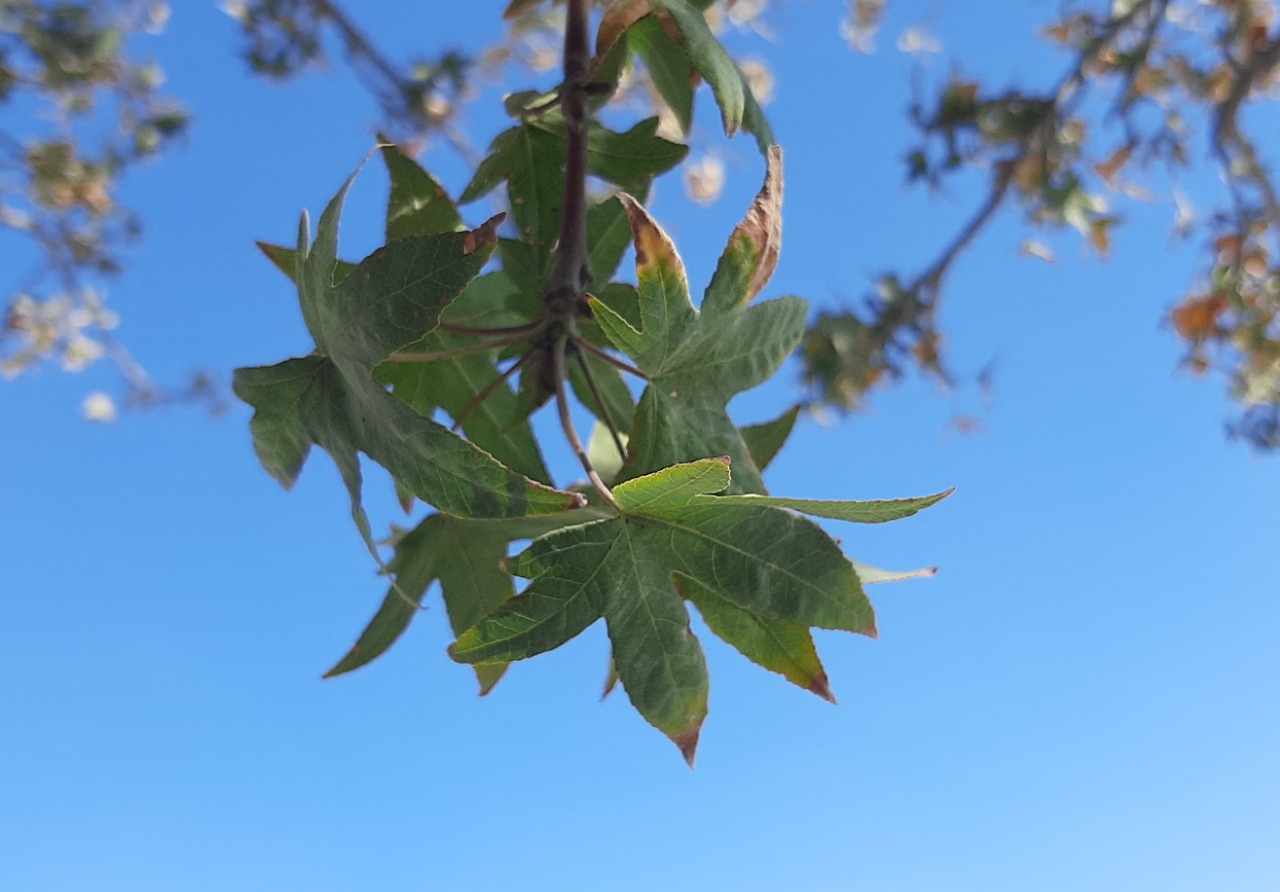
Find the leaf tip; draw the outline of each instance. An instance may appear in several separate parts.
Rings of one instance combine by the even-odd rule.
[[[878,639],[879,635],[878,629],[876,622],[873,618],[867,627],[861,630],[860,633],[863,634],[872,639]]]
[[[619,680],[614,664],[611,659],[609,670],[600,697],[601,702],[607,699],[615,689]]]
[[[690,770],[695,767],[696,752],[699,740],[701,724],[687,733],[671,736],[672,740],[677,746]]]
[[[837,700],[830,688],[828,677],[825,671],[820,671],[813,679],[807,687],[808,690],[830,703],[836,704]]]
[[[505,673],[506,666],[499,663],[496,667],[490,666],[477,666],[478,696],[484,698],[492,692]],[[496,672],[487,673],[483,670],[496,668]]]
[[[462,247],[464,255],[469,255],[480,248],[493,246],[497,244],[497,228],[505,218],[505,213],[499,213],[492,217],[476,229],[465,233],[463,240]]]

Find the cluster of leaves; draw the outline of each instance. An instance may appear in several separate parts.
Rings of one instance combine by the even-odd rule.
[[[990,170],[987,196],[940,255],[913,278],[885,275],[864,307],[820,317],[805,339],[806,378],[818,399],[842,409],[855,408],[868,390],[913,365],[948,381],[935,318],[943,280],[953,263],[1001,207],[1016,199],[1030,224],[1073,227],[1100,255],[1108,252],[1117,216],[1108,209],[1114,193],[1142,194],[1125,172],[1160,165],[1172,174],[1206,154],[1218,165],[1226,190],[1224,207],[1200,220],[1178,220],[1184,233],[1198,229],[1212,256],[1204,277],[1169,315],[1174,328],[1188,345],[1187,364],[1198,373],[1217,365],[1230,377],[1232,390],[1245,412],[1233,429],[1261,448],[1280,446],[1280,282],[1275,261],[1280,245],[1280,210],[1274,181],[1257,145],[1241,121],[1242,109],[1274,87],[1280,62],[1280,39],[1272,0],[1216,0],[1192,4],[1163,0],[1117,0],[1096,11],[1091,4],[1067,3],[1043,34],[1071,57],[1059,83],[1044,91],[994,90],[953,72],[939,87],[935,100],[916,103],[911,112],[922,142],[908,154],[908,177],[935,187],[957,170]],[[1046,247],[1028,241],[1027,252],[1046,257]]]
[[[126,38],[138,32],[159,33],[169,13],[164,2],[36,2],[32,0],[0,0],[0,107],[7,115],[0,137],[0,227],[28,237],[36,257],[26,270],[14,263],[0,339],[0,369],[11,378],[46,359],[57,358],[70,370],[82,368],[105,354],[113,353],[141,399],[152,390],[144,375],[115,347],[110,333],[117,319],[103,304],[101,281],[119,271],[121,246],[138,232],[139,221],[116,200],[120,181],[130,167],[157,154],[186,130],[187,114],[158,91],[164,74],[154,65],[129,56]],[[29,114],[30,101],[40,110],[37,116]]]
[[[399,637],[437,581],[457,639],[449,653],[475,668],[482,691],[490,690],[511,663],[555,648],[603,618],[611,641],[613,671],[638,712],[676,743],[691,763],[709,700],[707,669],[687,611],[692,602],[710,630],[755,662],[826,699],[832,696],[809,630],[816,627],[875,635],[874,615],[862,584],[901,577],[852,563],[811,516],[855,522],[882,522],[912,515],[946,495],[885,502],[820,501],[769,496],[760,474],[792,431],[797,409],[763,425],[738,426],[726,411],[730,399],[772,376],[803,338],[808,307],[794,296],[754,304],[777,264],[781,240],[782,157],[743,78],[689,0],[628,1],[611,6],[597,31],[594,56],[587,58],[585,2],[570,8],[563,84],[549,95],[515,94],[507,102],[515,124],[497,137],[456,204],[427,172],[393,146],[380,151],[391,177],[385,245],[357,264],[338,258],[337,229],[348,182],[322,213],[313,242],[305,214],[295,249],[264,245],[267,255],[294,280],[315,352],[271,366],[237,370],[234,390],[256,410],[251,423],[256,451],[267,470],[287,487],[295,481],[313,444],[330,453],[347,485],[354,519],[375,558],[381,557],[361,501],[361,453],[390,472],[407,508],[419,499],[436,509],[410,531],[393,536],[389,591],[366,631],[329,674],[345,673],[379,656]],[[591,120],[631,53],[669,52],[712,87],[727,133],[748,130],[764,150],[768,168],[763,188],[730,239],[699,307],[691,299],[685,269],[672,241],[641,204],[653,178],[680,162],[687,149],[658,136],[653,118],[620,133]],[[528,416],[554,397],[566,439],[588,474],[592,487],[555,489]],[[504,184],[511,215],[468,229],[458,209]],[[568,404],[570,390],[599,423],[591,450],[576,436]],[[635,283],[613,280],[628,244],[635,248]],[[587,174],[626,191],[586,196]],[[637,399],[622,374],[643,384]],[[512,557],[511,542],[533,541]],[[517,596],[513,576],[530,580]]]

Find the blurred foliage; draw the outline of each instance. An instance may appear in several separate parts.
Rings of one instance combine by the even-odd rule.
[[[135,36],[160,33],[170,11],[164,2],[33,2],[29,0],[0,0],[0,219],[0,228],[23,237],[32,260],[6,264],[8,299],[0,335],[0,370],[11,379],[47,359],[57,359],[65,369],[78,371],[104,355],[115,359],[129,382],[131,399],[143,401],[159,398],[159,392],[110,335],[118,319],[105,306],[101,283],[121,270],[120,248],[140,231],[139,220],[117,201],[119,186],[129,168],[160,153],[187,129],[186,111],[159,92],[165,76],[157,66],[132,55]]]
[[[1016,204],[1028,224],[1037,227],[1071,227],[1101,256],[1108,253],[1119,218],[1111,204],[1142,192],[1125,174],[1161,166],[1170,176],[1207,158],[1218,168],[1224,188],[1220,207],[1199,218],[1180,206],[1177,233],[1194,237],[1207,248],[1204,273],[1170,309],[1167,321],[1186,347],[1185,365],[1195,373],[1223,372],[1241,412],[1229,429],[1261,449],[1280,446],[1280,272],[1280,204],[1267,157],[1243,120],[1249,104],[1266,102],[1275,95],[1280,61],[1280,33],[1272,0],[1113,0],[1107,3],[1064,2],[1042,31],[1043,38],[1069,55],[1058,81],[1047,90],[997,89],[961,75],[959,60],[928,98],[921,98],[909,109],[919,140],[907,157],[907,177],[936,189],[957,172],[985,171],[987,193],[955,237],[923,271],[911,277],[886,274],[860,307],[819,318],[807,335],[805,376],[815,399],[845,412],[857,407],[872,388],[914,367],[949,382],[935,318],[944,279],[964,250],[1004,205]],[[874,32],[885,3],[854,1],[848,27]],[[1025,253],[1051,257],[1043,245],[1028,240]]]
[[[1039,34],[1064,62],[1056,80],[1046,88],[996,86],[965,75],[963,57],[923,71],[909,111],[918,138],[905,156],[907,180],[940,190],[956,177],[985,177],[984,194],[952,238],[916,270],[886,271],[858,303],[815,318],[805,337],[803,376],[811,402],[843,412],[856,410],[871,391],[915,370],[952,383],[936,312],[952,265],[1001,211],[1012,207],[1031,228],[1072,228],[1097,254],[1109,253],[1125,202],[1143,197],[1137,176],[1213,164],[1224,183],[1218,207],[1196,216],[1180,202],[1176,230],[1205,249],[1204,270],[1181,296],[1168,296],[1166,322],[1185,347],[1185,368],[1224,376],[1239,410],[1230,430],[1262,449],[1280,446],[1280,204],[1267,153],[1248,123],[1251,111],[1276,93],[1280,37],[1275,0],[1062,0]],[[9,113],[0,131],[0,226],[27,234],[43,258],[30,278],[12,283],[0,357],[9,377],[54,356],[70,369],[118,351],[108,336],[114,317],[102,307],[100,280],[119,270],[119,247],[137,232],[138,222],[114,201],[117,182],[127,166],[161,151],[185,128],[186,116],[158,92],[162,73],[128,55],[137,34],[158,32],[167,14],[167,4],[103,0],[69,3],[0,0],[0,101]],[[236,0],[222,4],[243,32],[241,54],[252,70],[270,78],[289,78],[314,67],[345,62],[377,101],[382,132],[417,150],[442,142],[473,163],[478,161],[461,114],[481,85],[510,83],[513,65],[544,72],[556,64],[564,10],[559,0],[511,0],[504,13],[505,35],[491,46],[444,50],[435,57],[391,58],[358,27],[359,6],[319,0]],[[662,137],[691,141],[688,102],[699,76],[670,70],[672,41],[679,41],[668,13],[658,10],[650,26],[628,32],[636,63],[623,72],[611,102],[657,113]],[[770,36],[776,0],[699,0],[714,33],[734,29]],[[888,0],[847,0],[841,34],[855,51],[871,51],[895,8]],[[681,175],[693,201],[716,200],[726,169],[717,148],[694,141]],[[754,96],[764,102],[774,87],[767,62],[739,58],[738,65]],[[896,48],[912,54],[938,54],[944,46],[922,27],[900,32]],[[15,99],[25,92],[55,115],[33,114]],[[648,9],[662,4],[599,0],[600,7]],[[1048,247],[1029,237],[1023,253],[1050,259]]]

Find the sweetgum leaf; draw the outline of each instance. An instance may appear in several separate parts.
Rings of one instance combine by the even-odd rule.
[[[695,605],[712,632],[758,665],[782,675],[789,681],[834,703],[827,676],[818,656],[811,633],[804,626],[752,613],[691,578],[677,574],[675,583],[678,590]]]
[[[612,518],[564,528],[538,538],[507,565],[512,572],[532,580],[523,592],[461,635],[449,651],[460,662],[483,664],[527,658],[563,644],[603,617],[608,628],[618,677],[637,711],[671,738],[691,760],[706,709],[708,683],[701,649],[689,628],[684,596],[700,597],[729,641],[750,657],[821,694],[824,686],[797,630],[818,626],[875,635],[874,614],[852,565],[826,533],[809,520],[773,506],[718,503],[712,494],[732,486],[728,459],[720,458],[681,464],[619,484],[613,492],[622,513]]]
[[[558,113],[548,113],[500,133],[459,199],[463,205],[476,200],[506,181],[513,218],[521,241],[533,246],[535,257],[547,258],[558,235],[563,199],[565,137],[564,122]],[[645,190],[656,175],[666,172],[685,158],[687,147],[656,136],[658,120],[652,117],[621,133],[593,125],[588,132],[588,172],[628,190]]]
[[[600,300],[591,301],[596,321],[617,348],[632,357],[650,381],[639,401],[631,434],[632,457],[623,474],[637,477],[674,464],[714,455],[728,455],[734,463],[734,492],[763,492],[763,482],[743,437],[728,415],[727,404],[736,394],[766,381],[801,341],[808,304],[797,298],[782,298],[749,307],[745,303],[760,290],[775,264],[781,189],[780,151],[771,150],[765,185],[745,220],[734,233],[705,298],[701,314],[692,305],[684,266],[669,238],[638,203],[625,194],[620,197],[628,211],[635,238],[640,318],[639,328]]]
[[[429,415],[439,406],[455,418],[474,404],[475,398],[501,376],[497,363],[497,348],[486,352],[451,357],[430,362],[391,361],[380,364],[374,372],[378,381],[392,385],[393,393],[423,415]],[[536,481],[549,482],[550,478],[532,431],[516,404],[516,396],[505,383],[469,411],[461,426],[466,437],[510,468]],[[442,313],[442,320],[471,327],[497,327],[521,324],[528,320],[508,310],[508,302],[517,288],[502,271],[482,275],[472,280],[460,296]],[[474,343],[475,337],[437,329],[399,353],[440,352]]]
[[[350,651],[324,675],[328,678],[352,671],[381,656],[400,637],[419,611],[426,590],[438,580],[451,626],[457,636],[477,623],[514,594],[512,578],[499,567],[511,540],[539,536],[558,526],[580,523],[591,516],[580,510],[545,517],[484,521],[459,518],[433,513],[396,542],[394,556],[385,569],[395,578],[377,612]],[[482,695],[488,692],[506,670],[506,664],[490,664],[475,667]]]
[[[793,429],[801,409],[801,405],[796,405],[774,420],[755,425],[744,426],[739,429],[750,455],[757,468],[762,471],[770,464],[785,443]]]
[[[681,121],[683,129],[687,132],[692,103],[691,79],[686,73],[693,69],[710,85],[720,110],[724,132],[731,137],[741,128],[754,135],[762,153],[774,142],[766,119],[746,80],[707,23],[704,12],[711,4],[706,0],[618,0],[606,10],[597,35],[597,54],[612,47],[625,32],[629,44],[649,65],[655,85]],[[674,41],[666,32],[658,15],[664,15],[677,29],[682,40]]]
[[[740,127],[754,136],[762,153],[774,142],[772,133],[763,112],[744,77],[710,28],[701,8],[687,0],[652,0],[652,6],[667,12],[684,38],[684,49],[691,64],[710,86],[720,108],[723,127],[726,135],[733,136]]]
[[[688,133],[692,124],[695,78],[693,64],[682,46],[672,39],[657,17],[652,15],[636,21],[626,30],[629,47],[643,59],[655,87],[676,118],[682,133]]]
[[[424,169],[394,145],[381,146],[381,154],[391,180],[386,219],[386,241],[409,236],[454,231],[465,228],[453,203],[441,185]]]
[[[461,516],[510,517],[561,511],[577,503],[579,498],[527,480],[391,395],[371,376],[371,368],[401,346],[419,339],[436,326],[441,311],[482,268],[496,244],[497,217],[475,231],[403,237],[376,251],[338,280],[337,233],[343,199],[352,182],[349,178],[321,216],[314,243],[310,238],[305,214],[300,225],[294,272],[304,319],[317,347],[316,354],[267,367],[238,369],[233,380],[236,394],[256,409],[251,425],[256,451],[267,470],[288,488],[295,481],[313,443],[327,450],[337,464],[351,499],[353,517],[372,554],[378,554],[361,501],[360,451],[385,467],[405,489],[444,512]]]
[[[651,14],[653,7],[652,0],[614,0],[606,9],[599,24],[596,37],[596,55],[599,56],[611,50],[618,41],[637,21]]]
[[[954,492],[954,488],[928,496],[908,499],[863,501],[799,499],[748,494],[722,497],[716,500],[718,504],[763,505],[785,508],[818,517],[862,523],[883,523],[908,517],[939,502]]]

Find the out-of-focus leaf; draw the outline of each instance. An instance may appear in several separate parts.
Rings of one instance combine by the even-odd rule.
[[[694,67],[683,47],[673,40],[655,15],[635,22],[627,31],[627,39],[632,50],[643,59],[655,87],[674,115],[683,133],[688,133],[692,123],[694,91],[697,82]]]
[[[684,48],[692,65],[710,86],[720,108],[723,127],[726,135],[733,136],[740,127],[755,137],[762,153],[775,141],[762,109],[753,95],[745,78],[707,24],[703,11],[687,0],[653,0],[653,5],[664,10],[669,14],[684,38]]]

